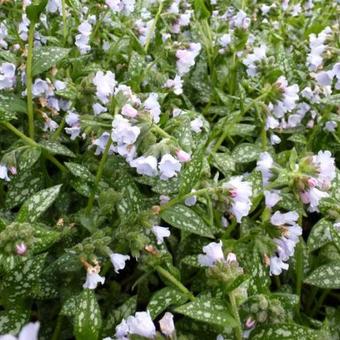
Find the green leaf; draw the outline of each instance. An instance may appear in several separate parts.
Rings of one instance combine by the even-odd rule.
[[[256,126],[253,124],[233,124],[228,130],[228,135],[231,136],[245,136],[252,135],[252,133],[254,130]]]
[[[35,222],[39,217],[43,213],[50,207],[57,197],[60,191],[61,185],[58,185],[42,190],[35,194],[24,203],[18,213],[16,220],[18,222]]]
[[[0,121],[9,121],[15,119],[16,119],[16,112],[26,113],[26,102],[19,97],[11,93],[0,93]]]
[[[336,95],[332,95],[324,97],[321,101],[322,103],[330,105],[339,106],[340,104],[340,94],[334,94]]]
[[[185,194],[190,192],[194,187],[194,186],[197,182],[199,180],[202,168],[204,151],[204,147],[202,144],[195,152],[192,157],[191,161],[187,164],[185,165],[184,169],[181,173],[180,178],[180,194]]]
[[[44,141],[40,141],[39,144],[44,149],[50,153],[54,155],[59,155],[71,157],[75,157],[75,154],[65,146],[57,142],[48,141],[46,140],[42,140]]]
[[[70,171],[73,175],[80,178],[85,181],[90,182],[94,182],[95,180],[95,176],[83,165],[77,163],[69,162],[65,162],[65,165]]]
[[[33,224],[34,230],[34,234],[35,240],[32,249],[33,253],[39,253],[46,250],[50,247],[56,242],[60,239],[60,233],[54,230],[49,230],[46,226]]]
[[[325,218],[323,218],[317,222],[313,227],[310,233],[307,241],[307,245],[309,252],[315,251],[331,241],[331,236],[330,232],[332,225],[332,223]]]
[[[122,320],[135,313],[137,305],[137,296],[132,296],[120,306],[118,308],[114,308],[109,314],[104,324],[103,329],[103,336],[108,336],[113,334],[116,327]]]
[[[231,172],[235,171],[235,161],[234,159],[229,152],[224,152],[226,153],[219,153],[213,154],[213,163],[216,168],[226,176],[230,175]]]
[[[319,267],[310,274],[304,281],[306,283],[320,288],[335,289],[340,289],[340,262],[336,261],[337,262],[331,262],[326,264]]]
[[[152,190],[157,193],[162,194],[169,195],[178,192],[180,187],[180,177],[175,177],[165,181],[163,180],[158,180],[156,184],[152,187]]]
[[[210,238],[214,238],[212,232],[210,228],[198,214],[188,207],[180,204],[177,204],[166,209],[162,212],[160,216],[164,220],[172,226],[185,231]]]
[[[78,303],[76,307],[76,313],[74,317],[74,333],[77,340],[84,340],[86,339],[91,340],[95,340],[99,338],[99,333],[101,326],[102,322],[100,309],[94,292],[93,290],[85,289],[80,295]]]
[[[21,171],[25,171],[29,169],[37,162],[40,157],[41,153],[41,149],[38,147],[27,147],[20,153],[18,165],[19,165],[19,170]]]
[[[301,339],[315,340],[320,339],[320,334],[316,331],[300,325],[292,323],[284,323],[282,324],[277,324],[260,327],[255,328],[251,333],[250,339],[273,340],[277,340],[288,339],[292,340]]]
[[[261,151],[257,144],[243,143],[238,145],[233,149],[232,154],[233,158],[236,163],[248,163],[257,160],[261,152]]]
[[[30,314],[30,310],[27,309],[20,305],[14,305],[16,306],[12,306],[10,310],[0,312],[0,334],[11,334],[15,335],[18,334],[21,329],[29,320]]]
[[[43,46],[45,47],[39,47],[34,49],[32,65],[32,75],[33,77],[45,71],[49,70],[49,69],[67,56],[70,50],[70,49],[58,47],[49,47]]]
[[[178,313],[189,317],[195,320],[208,323],[214,325],[225,327],[234,327],[238,324],[236,322],[230,314],[227,306],[222,303],[219,299],[207,297],[200,297],[194,301],[184,305],[176,308],[174,311]]]
[[[29,20],[32,21],[32,24],[38,23],[40,15],[45,8],[47,4],[48,0],[33,0],[31,4],[30,5],[26,7],[26,14]]]
[[[189,299],[181,293],[176,289],[171,287],[166,287],[161,289],[154,294],[151,298],[149,303],[147,307],[147,311],[148,309],[153,320],[154,319],[170,306],[173,305],[177,305],[185,303]]]

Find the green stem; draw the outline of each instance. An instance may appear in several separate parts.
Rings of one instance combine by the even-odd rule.
[[[156,271],[167,280],[173,284],[174,286],[178,288],[178,290],[185,294],[191,301],[194,301],[195,299],[194,295],[179,281],[170,273],[166,270],[160,266],[156,266]]]
[[[65,0],[63,0],[61,1],[62,5],[62,11],[63,27],[63,33],[64,45],[66,45],[67,39],[67,22],[66,11],[66,7]]]
[[[65,119],[63,119],[60,124],[58,128],[54,133],[51,138],[52,141],[57,141],[59,139],[60,135],[64,128],[65,124]]]
[[[42,147],[32,139],[28,137],[19,130],[12,125],[11,123],[7,122],[2,122],[2,124],[16,135],[21,139],[27,144],[33,147],[40,147],[38,148]],[[45,155],[47,159],[48,159],[53,163],[63,172],[68,172],[68,169],[57,160],[54,156],[47,153]]]
[[[26,78],[27,100],[27,108],[28,120],[29,134],[30,138],[34,140],[34,114],[33,109],[32,86],[32,68],[33,50],[34,36],[35,28],[35,24],[33,21],[30,25],[29,29],[28,38],[28,49],[26,65]]]
[[[154,32],[158,21],[162,11],[163,7],[163,0],[160,0],[160,2],[159,6],[158,11],[152,23],[152,25],[149,31],[148,32],[146,39],[145,46],[145,54],[147,54],[148,50],[151,40],[152,36]]]
[[[231,305],[232,313],[237,323],[237,326],[234,328],[235,332],[235,338],[238,340],[242,340],[242,327],[239,314],[238,312],[238,308],[235,297],[232,291],[229,293],[229,297]]]
[[[60,339],[60,335],[62,327],[63,315],[59,314],[58,316],[56,325],[52,336],[51,340],[58,340]]]
[[[297,306],[297,310],[298,314],[300,313],[301,297],[301,291],[304,273],[303,272],[303,255],[302,240],[299,240],[301,241],[297,244],[296,251],[296,293],[299,297],[299,302]]]
[[[105,164],[109,154],[110,147],[112,142],[111,138],[109,138],[107,142],[98,168],[95,180],[94,188],[88,200],[88,203],[86,209],[86,213],[89,214],[92,210],[96,192],[97,191],[100,180],[101,179]]]
[[[158,133],[161,136],[165,138],[173,139],[174,138],[165,131],[157,125],[152,125],[152,126],[151,130]]]
[[[322,293],[316,304],[313,309],[311,313],[311,317],[313,318],[314,317],[316,313],[320,308],[323,304],[325,299],[331,290],[329,289],[325,289]]]

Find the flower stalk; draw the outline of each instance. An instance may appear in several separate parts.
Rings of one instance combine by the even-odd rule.
[[[35,22],[31,22],[29,29],[28,38],[28,48],[26,66],[26,79],[27,101],[27,107],[28,123],[29,135],[32,140],[34,140],[35,135],[34,120],[33,101],[32,90],[32,70],[33,50],[34,38],[35,26]]]

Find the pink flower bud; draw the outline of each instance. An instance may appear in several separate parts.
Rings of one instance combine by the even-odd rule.
[[[191,160],[191,158],[190,154],[182,150],[178,149],[176,152],[177,157],[179,161],[183,163],[187,162]]]
[[[250,329],[250,328],[254,327],[256,322],[250,317],[249,316],[245,323],[246,328]]]
[[[10,172],[12,175],[16,175],[17,174],[17,170],[15,166],[11,166],[8,168]]]
[[[233,190],[230,190],[230,196],[233,198],[237,197],[237,191],[235,189],[231,189]]]
[[[307,192],[301,192],[300,195],[300,197],[302,201],[304,204],[308,204],[310,201],[309,196]]]
[[[237,262],[236,254],[235,254],[231,252],[231,254],[230,252],[227,256],[226,262],[230,264],[230,263],[235,262]]]
[[[309,187],[315,187],[318,183],[317,179],[316,179],[312,177],[310,177],[307,182]]]
[[[122,114],[125,116],[132,118],[136,117],[138,115],[138,111],[129,104],[125,104],[122,108]]]
[[[27,251],[27,247],[25,243],[21,242],[22,243],[16,244],[15,249],[16,247],[16,254],[20,256],[21,256],[25,255]]]

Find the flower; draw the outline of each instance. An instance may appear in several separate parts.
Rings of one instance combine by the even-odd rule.
[[[307,57],[307,65],[309,68],[309,70],[314,71],[318,69],[322,64],[323,63],[323,59],[322,55],[326,49],[326,45],[324,45],[324,44],[326,40],[332,32],[331,27],[327,27],[317,35],[313,34],[315,33],[310,34],[309,38],[310,44],[309,42],[310,52]]]
[[[8,170],[7,166],[6,166],[2,164],[0,164],[0,179],[2,179],[6,181],[10,181],[10,178],[8,176]]]
[[[272,208],[273,207],[281,200],[281,196],[279,195],[279,191],[275,190],[269,191],[265,190],[264,192],[265,198],[265,204],[268,208]]]
[[[313,156],[313,162],[317,168],[318,174],[318,175],[317,179],[321,188],[326,188],[330,187],[332,180],[335,178],[336,174],[335,160],[332,156],[330,151],[327,150],[325,151],[320,150],[316,156]]]
[[[250,197],[252,193],[252,189],[250,183],[246,181],[242,181],[242,177],[240,176],[230,178],[229,182],[224,184],[223,187],[228,190],[232,199],[232,202],[230,210],[232,214],[236,217],[237,222],[240,223],[243,216],[247,216],[250,210],[251,204]]]
[[[11,335],[13,334],[0,335],[0,340],[38,340],[38,334],[40,326],[40,324],[37,320],[37,322],[31,322],[25,325],[21,330],[18,336],[18,337]]]
[[[46,7],[46,10],[51,13],[55,13],[55,12],[59,11],[60,14],[62,14],[62,1],[60,0],[48,0],[48,3]]]
[[[203,120],[199,117],[196,118],[190,122],[190,124],[191,130],[195,132],[196,133],[198,133],[202,131],[203,124]]]
[[[172,313],[168,312],[167,311],[159,322],[161,332],[166,336],[169,337],[175,332],[175,327],[173,319],[174,317]]]
[[[25,255],[27,251],[27,247],[25,243],[23,242],[19,242],[21,243],[16,244],[15,248],[16,250],[16,254],[20,256],[21,256]]]
[[[198,257],[198,261],[200,265],[205,266],[211,267],[215,265],[217,263],[215,262],[224,261],[224,256],[222,248],[222,242],[221,239],[218,243],[214,242],[212,242],[207,245],[203,247],[203,252],[206,254],[199,254]]]
[[[124,318],[122,321],[116,328],[116,333],[115,335],[118,340],[128,339],[128,334],[132,334],[139,335],[146,338],[153,338],[156,334],[156,329],[152,321],[149,311],[144,312],[136,312],[134,316],[130,316],[125,320]]]
[[[158,94],[156,93],[151,93],[145,101],[143,105],[145,109],[145,110],[149,111],[150,114],[152,119],[155,123],[158,123],[160,119],[161,110],[160,109],[160,105],[158,101]]]
[[[263,185],[267,185],[269,181],[269,180],[272,176],[271,168],[273,167],[273,160],[271,156],[268,152],[264,152],[260,154],[259,159],[257,162],[257,166],[256,169],[260,171],[262,175]]]
[[[257,73],[256,64],[260,62],[262,60],[266,58],[266,53],[267,47],[263,43],[260,47],[254,48],[254,52],[250,54],[243,60],[243,64],[247,66],[247,73],[249,76],[254,77]]]
[[[197,196],[193,195],[191,196],[186,198],[184,202],[186,206],[194,206],[196,204],[197,200]],[[197,190],[193,189],[191,192],[195,193],[194,192]]]
[[[176,54],[177,60],[176,64],[178,73],[181,76],[189,72],[190,68],[195,65],[195,59],[198,55],[200,52],[201,48],[201,44],[199,43],[190,43],[188,49],[183,49],[177,50]]]
[[[114,13],[118,13],[122,14],[127,15],[131,14],[133,12],[135,8],[135,0],[106,0],[105,2],[110,8],[113,12]]]
[[[283,270],[287,270],[289,267],[288,263],[284,263],[279,257],[275,256],[274,256],[270,258],[270,275],[280,275],[282,271]]]
[[[95,266],[89,265],[91,264],[86,263],[87,271],[86,280],[84,284],[83,283],[83,288],[90,289],[92,290],[97,288],[98,283],[104,284],[106,278],[99,275],[100,269],[100,267],[98,263],[95,264]]]
[[[155,235],[157,240],[157,244],[161,245],[164,241],[164,238],[170,236],[170,232],[169,228],[165,227],[157,226],[158,225],[154,226],[153,225],[152,230],[153,234]]]
[[[151,177],[157,176],[158,172],[157,167],[157,160],[154,156],[150,156],[144,157],[146,156],[142,156],[130,162],[130,165],[135,168],[136,168],[138,174],[145,175]]]
[[[132,126],[130,122],[125,118],[121,115],[117,114],[112,122],[112,127],[113,127],[111,136],[113,141],[118,143],[117,144],[119,145],[126,144],[130,145],[135,143],[140,133],[140,128],[136,126]]]
[[[178,95],[182,94],[183,92],[182,85],[183,87],[183,82],[180,76],[178,75],[176,75],[174,79],[168,79],[164,85],[165,89],[166,88],[172,89],[175,94]]]
[[[66,133],[71,135],[71,140],[73,140],[77,137],[78,137],[81,131],[80,126],[80,118],[79,114],[78,114],[73,111],[69,111],[65,118],[66,123],[70,126],[69,128],[65,128]]]
[[[125,104],[122,108],[121,112],[123,116],[129,117],[130,118],[134,118],[138,115],[138,111],[129,104]]]
[[[320,190],[315,187],[307,190],[299,194],[304,204],[310,204],[309,208],[307,209],[311,212],[318,212],[319,210],[318,208],[320,200],[323,198],[329,197],[329,194]]]
[[[181,163],[171,155],[170,154],[167,154],[163,155],[161,160],[159,164],[160,176],[161,180],[166,180],[175,176],[177,176],[177,174],[181,169]]]
[[[107,111],[106,107],[102,106],[100,103],[96,103],[92,105],[92,109],[93,109],[95,115],[98,115],[102,113]]]
[[[81,54],[85,54],[89,52],[91,50],[91,46],[89,45],[90,37],[90,36],[92,32],[92,25],[87,21],[85,21],[78,26],[78,30],[79,34],[76,35],[75,44],[78,48]]]
[[[103,153],[105,149],[107,143],[110,137],[110,135],[108,132],[104,132],[99,138],[94,140],[91,144],[96,146],[96,148],[95,155],[99,155]],[[114,149],[112,145],[110,147],[109,154],[112,154],[113,150]]]
[[[191,160],[191,158],[190,154],[180,149],[176,150],[176,155],[178,159],[181,163],[185,163]]]
[[[6,89],[10,89],[14,87],[16,80],[15,75],[16,67],[14,64],[5,62],[0,65],[0,90]]]
[[[107,104],[109,101],[109,97],[113,95],[114,94],[114,90],[117,83],[115,79],[115,74],[110,71],[109,71],[105,73],[102,71],[98,71],[93,79],[93,83],[96,87],[96,95],[100,101],[104,104]]]
[[[128,255],[124,255],[117,253],[113,253],[113,252],[109,254],[110,258],[110,259],[114,267],[115,272],[119,274],[119,270],[121,270],[125,268],[125,262],[130,259],[130,256]]]

